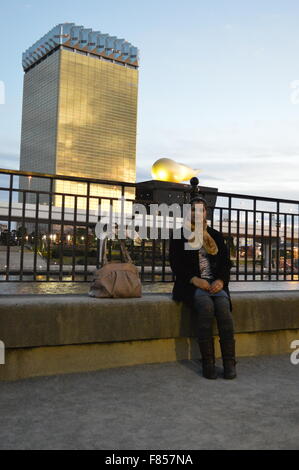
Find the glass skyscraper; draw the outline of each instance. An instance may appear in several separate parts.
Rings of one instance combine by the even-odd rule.
[[[136,182],[136,140],[139,56],[138,49],[126,41],[70,23],[65,23],[55,27],[23,54],[24,82],[20,170],[63,175],[85,177],[117,181]],[[65,182],[57,180],[55,184],[55,192],[78,194],[86,194],[86,185],[73,182]],[[108,185],[91,185],[91,194],[118,197],[122,193]],[[21,189],[45,189],[45,184],[42,180],[30,179],[22,177],[20,183]],[[66,198],[66,206],[73,206],[74,197]],[[61,197],[55,197],[55,205],[61,205]],[[80,198],[79,206],[85,207],[84,199]],[[27,197],[27,202],[33,202],[31,197]],[[132,190],[128,190],[132,198]]]

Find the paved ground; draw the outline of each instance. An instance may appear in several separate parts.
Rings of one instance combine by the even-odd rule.
[[[245,449],[299,449],[299,366],[291,365],[289,356],[240,358],[238,362],[238,379],[226,382],[221,376],[215,382],[203,378],[197,361],[136,366],[84,374],[33,379],[11,383],[0,383],[0,449],[57,449],[150,450]],[[220,372],[221,362],[217,361]]]
[[[10,270],[20,270],[21,252],[21,247],[17,246],[10,246],[10,263],[9,261]],[[23,265],[23,269],[33,269],[34,263],[34,253],[30,250],[24,246]],[[0,246],[0,269],[5,271],[7,259],[7,246]],[[45,260],[39,255],[37,255],[37,270],[42,269],[46,269],[47,265]]]

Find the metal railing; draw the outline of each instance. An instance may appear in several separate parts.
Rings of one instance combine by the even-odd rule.
[[[136,202],[144,204],[148,209],[152,201],[136,201],[136,191],[137,185],[132,183],[0,169],[0,281],[83,282],[91,280],[94,271],[100,268],[100,242],[95,233],[95,228],[100,218],[98,208],[105,206],[109,210],[116,210],[120,197],[124,197],[129,204]],[[231,281],[298,281],[299,217],[299,201],[217,192],[216,206],[211,209],[210,225],[221,232],[226,237],[233,265],[231,272]],[[168,259],[168,251],[169,241],[159,235],[157,239],[143,239],[139,244],[130,239],[128,246],[131,256],[138,267],[143,282],[172,282],[173,278]],[[110,240],[109,245],[108,259],[113,260],[119,257],[117,242]],[[187,202],[187,191],[184,200]]]

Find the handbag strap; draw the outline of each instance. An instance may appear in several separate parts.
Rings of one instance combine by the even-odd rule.
[[[134,264],[132,259],[126,247],[124,240],[117,238],[120,243],[120,247],[121,253],[125,263],[129,263]],[[108,237],[105,237],[101,244],[101,250],[100,257],[102,266],[103,266],[108,263],[107,252],[107,247]]]
[[[105,237],[102,241],[101,239],[100,255],[101,265],[103,266],[107,264],[108,263],[107,254],[107,247],[108,237]]]
[[[124,259],[126,263],[130,263],[133,264],[133,262],[131,257],[126,247],[124,240],[120,239],[122,240],[119,240],[120,244],[120,247],[123,258]]]

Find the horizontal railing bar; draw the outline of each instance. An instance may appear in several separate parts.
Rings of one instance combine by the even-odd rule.
[[[77,177],[64,175],[50,174],[17,170],[4,169],[0,169],[0,173],[10,175],[41,178],[62,180],[79,182],[83,183],[87,183],[104,184],[112,186],[131,187],[137,187],[138,183],[125,182],[112,180],[106,180],[93,178],[83,177]],[[219,197],[226,197],[238,199],[244,199],[260,201],[277,202],[291,204],[299,204],[298,200],[283,199],[279,198],[274,198],[262,196],[250,195],[234,193],[229,193],[209,190],[207,194],[211,195],[215,194]],[[184,188],[182,188],[182,192],[188,193],[188,191]],[[229,210],[228,206],[226,209]]]
[[[79,177],[63,175],[42,173],[16,170],[0,169],[0,174],[5,174],[19,176],[42,178],[54,180],[63,180],[70,181],[79,182],[83,183],[88,182],[96,184],[106,184],[115,186],[136,187],[136,183],[100,179],[84,177]]]

